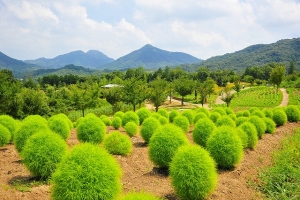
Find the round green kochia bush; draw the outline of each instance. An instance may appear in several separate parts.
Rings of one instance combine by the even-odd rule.
[[[240,162],[243,156],[243,148],[241,140],[238,135],[237,136],[236,130],[231,127],[227,126],[222,126],[217,128],[213,134],[209,137],[207,141],[206,148],[210,153],[211,156],[213,157],[217,164],[220,168],[229,169],[234,168],[234,166]]]
[[[49,129],[47,120],[38,115],[33,115],[26,117],[21,123],[21,124],[19,128],[15,133],[14,138],[14,142],[16,150],[20,153],[22,150],[28,138],[32,135],[37,132],[44,131],[48,131]]]
[[[218,112],[212,112],[210,116],[210,118],[215,124],[217,120],[217,119],[221,117],[221,114]]]
[[[287,123],[287,120],[288,122],[287,116],[284,110],[280,109],[275,109],[273,112],[273,120],[276,124],[277,126],[281,126]]]
[[[247,133],[241,128],[239,126],[236,130],[237,134],[241,140],[242,144],[242,145],[244,149],[248,147],[248,137]]]
[[[251,116],[257,116],[261,118],[264,118],[265,116],[264,112],[260,110],[254,110],[251,114]]]
[[[288,121],[293,122],[298,122],[300,119],[300,111],[297,106],[293,105],[290,105],[285,108],[285,112],[287,116]]]
[[[260,109],[256,107],[251,107],[250,109],[249,107],[249,112],[252,113],[255,111],[260,111]]]
[[[184,133],[187,133],[189,131],[190,125],[189,120],[184,116],[180,116],[182,115],[178,116],[173,120],[173,124],[181,128]]]
[[[176,110],[172,110],[169,114],[169,122],[172,123],[173,123],[174,118],[180,115],[180,113]]]
[[[202,112],[198,112],[198,114],[197,112],[194,118],[194,123],[195,125],[198,121],[199,120],[204,118],[208,118],[206,114]]]
[[[124,127],[125,130],[127,134],[131,137],[132,137],[137,134],[138,130],[138,125],[132,121],[131,121],[127,123],[126,124]]]
[[[159,198],[152,194],[144,192],[130,192],[123,196],[118,199],[119,200],[163,200]]]
[[[255,125],[257,131],[258,137],[258,138],[262,138],[262,136],[265,132],[266,130],[266,125],[263,119],[264,118],[261,118],[257,116],[254,115],[252,116],[248,119],[248,123],[249,122]]]
[[[234,112],[231,108],[228,107],[224,108],[224,109],[227,115],[234,114]]]
[[[205,113],[208,118],[210,115],[210,111],[204,107],[199,107],[201,108],[198,108],[196,112],[199,113],[199,112],[204,113]]]
[[[7,144],[11,141],[11,134],[8,128],[7,128],[1,124],[0,125],[0,147],[1,147]]]
[[[151,161],[156,165],[160,167],[168,167],[175,153],[178,149],[181,146],[189,144],[189,142],[187,138],[183,132],[180,128],[172,124],[168,124],[168,125],[161,126],[161,127],[157,129],[150,139],[149,146],[149,156]]]
[[[59,135],[65,140],[70,136],[70,127],[68,123],[65,119],[60,116],[56,115],[50,117],[48,121],[48,125],[51,130],[55,133]]]
[[[241,125],[243,123],[247,121],[248,121],[248,117],[246,117],[240,116],[242,117],[238,117],[236,120],[236,125],[237,127]]]
[[[158,114],[160,113],[155,112],[153,113],[152,113],[150,117],[156,118],[157,120],[163,115]]]
[[[119,131],[114,131],[107,135],[104,141],[104,146],[107,151],[112,154],[121,155],[127,155],[131,153],[132,149],[132,143],[129,137],[128,136],[123,134]]]
[[[90,115],[85,116],[79,124],[77,128],[77,137],[80,142],[89,142],[95,144],[100,144],[104,139],[106,132],[106,127],[105,125],[100,118],[93,114],[88,114]]]
[[[137,125],[139,125],[140,124],[138,115],[135,112],[131,111],[127,111],[124,115],[122,119],[122,126],[125,127],[125,125],[129,122],[133,122]]]
[[[217,107],[213,109],[212,113],[217,112],[218,112],[221,116],[226,115],[228,114],[226,112],[223,108]]]
[[[249,110],[245,110],[244,112],[243,110],[243,116],[246,117],[250,117],[250,113]]]
[[[100,118],[103,123],[107,126],[110,126],[112,122],[111,121],[109,117],[105,115],[101,115]]]
[[[266,131],[264,132],[272,134],[274,133],[276,128],[276,123],[271,119],[266,117],[264,118],[263,119],[266,125]]]
[[[265,117],[272,119],[273,115],[273,114],[272,110],[268,109],[264,109],[266,110],[263,110]]]
[[[141,127],[141,128],[140,132],[142,137],[145,141],[147,143],[149,143],[149,141],[155,131],[156,130],[161,126],[160,122],[155,118],[151,117],[149,118],[147,118],[143,123]]]
[[[213,132],[216,128],[215,124],[208,118],[204,118],[199,120],[197,120],[199,121],[195,124],[192,136],[193,137],[193,141],[197,144],[201,145],[201,146],[205,147],[206,145],[207,140],[209,137]]]
[[[16,120],[12,117],[8,115],[0,115],[0,124],[7,128],[9,131],[11,135],[11,140],[13,140],[14,134],[18,127],[18,124]]]
[[[192,110],[184,110],[181,114],[181,116],[183,116],[187,118],[189,122],[190,125],[192,125],[194,120],[194,111]]]
[[[57,166],[61,161],[63,157],[67,152],[67,145],[63,138],[56,134],[50,131],[45,131],[47,132],[41,131],[43,132],[38,132],[29,137],[21,153],[22,160],[24,164],[31,173],[34,176],[46,179],[50,178],[52,174],[56,170]]]
[[[236,121],[236,115],[234,114],[229,114],[228,116],[234,121]]]
[[[244,117],[243,113],[244,115],[244,111],[238,111],[237,113],[236,111],[236,116],[237,118],[242,117]]]
[[[68,118],[68,116],[62,113],[58,114],[55,116],[60,116],[62,118],[68,123],[70,131],[73,127],[74,128],[72,121]]]
[[[163,125],[170,123],[169,122],[168,118],[167,118],[163,116],[162,116],[158,118],[158,120],[162,126]]]
[[[85,143],[74,146],[70,153],[66,155],[58,166],[57,170],[53,173],[51,183],[52,199],[57,200],[74,199],[100,199],[111,200],[115,199],[121,191],[121,184],[120,180],[121,176],[121,170],[115,159],[104,149],[98,146],[88,143]]]
[[[111,124],[115,129],[119,129],[122,124],[122,121],[120,117],[114,117],[111,123]]]
[[[165,118],[169,118],[169,115],[166,109],[162,108],[161,108],[156,112],[162,116],[167,117]]]
[[[217,119],[216,124],[217,127],[224,126],[229,126],[233,128],[237,127],[236,126],[234,119],[233,121],[232,118],[227,115],[224,115]]]
[[[75,125],[76,129],[77,128],[79,124],[84,118],[85,117],[79,117],[76,122]]]
[[[217,183],[217,173],[215,161],[213,159],[206,150],[199,146],[195,145],[188,145],[179,148],[175,154],[173,159],[170,165],[170,173],[171,183],[176,193],[180,198],[189,200],[204,199],[215,190]]]
[[[248,143],[247,141],[248,146],[247,147],[251,148],[249,149],[254,149],[258,142],[258,136],[256,128],[252,123],[248,122],[245,122],[238,127],[240,128],[247,134],[248,138]]]
[[[142,108],[137,111],[137,116],[138,114],[140,124],[142,124],[145,119],[151,116],[151,112],[146,108]]]
[[[114,117],[120,117],[122,119],[125,114],[125,113],[121,111],[117,111],[114,115]]]

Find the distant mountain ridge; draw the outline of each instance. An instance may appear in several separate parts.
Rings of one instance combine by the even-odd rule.
[[[110,58],[101,52],[96,50],[89,50],[88,52],[84,53],[83,51],[79,50],[78,51],[74,51],[66,54],[60,55],[54,58],[50,59],[45,58],[41,58],[34,60],[25,60],[24,62],[41,66],[48,68],[54,69],[61,68],[67,65],[72,64],[78,66],[82,66],[86,68],[96,69],[101,67],[104,65],[114,61],[114,59]]]
[[[183,64],[188,64],[200,62],[201,60],[188,54],[180,52],[172,52],[163,50],[155,47],[149,44],[147,44],[141,48],[130,53],[118,59],[113,62],[103,66],[102,69],[115,70],[125,69],[132,68],[136,68],[140,66],[144,67],[146,69],[157,69],[161,67],[178,65]]]

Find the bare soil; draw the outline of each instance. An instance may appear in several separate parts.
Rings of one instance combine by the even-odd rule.
[[[284,126],[278,127],[276,131],[273,135],[265,134],[259,142],[257,147],[253,150],[246,150],[244,156],[243,160],[233,171],[219,171],[218,183],[217,188],[214,193],[210,195],[208,199],[229,199],[233,200],[244,199],[262,199],[263,195],[250,186],[249,182],[258,182],[257,174],[260,169],[271,164],[271,156],[273,151],[279,147],[280,141],[288,135],[292,134],[294,129],[300,126],[300,123],[289,123]],[[122,183],[124,193],[131,191],[145,191],[153,193],[158,196],[173,200],[178,199],[175,194],[170,183],[170,179],[166,170],[159,169],[152,164],[148,157],[148,148],[139,134],[131,138],[133,145],[133,152],[128,156],[115,156],[121,167],[123,172]],[[21,162],[20,157],[12,143],[0,148],[0,199],[7,200],[13,199],[32,200],[45,200],[50,199],[50,185],[46,184],[32,187],[31,191],[25,192],[19,191],[22,189],[13,186],[13,183],[22,182],[20,186],[28,184],[32,184],[35,180]],[[76,137],[76,130],[73,129],[70,137],[67,142],[70,148],[79,143]],[[107,127],[107,132],[110,132],[114,129],[111,127]],[[192,132],[190,131],[187,135],[190,140]]]

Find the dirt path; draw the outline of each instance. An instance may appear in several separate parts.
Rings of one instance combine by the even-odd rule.
[[[281,104],[279,106],[283,107],[288,105],[289,100],[289,96],[288,93],[287,93],[285,88],[280,88],[281,91],[283,95],[283,98]]]

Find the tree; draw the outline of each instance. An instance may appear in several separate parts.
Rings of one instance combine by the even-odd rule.
[[[167,83],[166,81],[161,79],[156,79],[158,80],[155,80],[150,83],[149,96],[149,100],[154,104],[156,112],[158,111],[159,106],[161,106],[166,99],[167,95],[166,91],[167,87]]]
[[[233,89],[238,93],[239,93],[242,87],[241,88],[240,81],[240,77],[239,76],[235,76],[234,81],[234,85]]]
[[[282,82],[286,72],[286,67],[283,65],[279,65],[275,67],[272,71],[270,75],[270,82],[276,86],[277,92],[278,92],[281,82]]]
[[[254,82],[254,77],[250,75],[246,75],[244,78],[244,81],[250,83],[251,83],[252,86]]]
[[[198,81],[203,82],[209,77],[210,73],[210,69],[209,69],[206,67],[202,67],[198,68],[198,69],[196,73],[196,80],[200,80]]]
[[[295,69],[295,65],[294,61],[291,61],[288,69],[288,73],[289,75],[294,73]]]
[[[207,97],[214,92],[214,85],[215,83],[213,79],[209,78],[204,82],[199,84],[198,88],[197,89],[199,93],[200,97],[200,101],[202,105],[203,108],[203,104],[204,104]]]
[[[122,91],[121,87],[117,87],[119,86],[111,88],[110,88],[104,91],[104,97],[105,97],[107,102],[111,104],[113,109],[113,113],[116,113],[114,112],[118,111],[118,103],[121,101],[122,97]]]
[[[174,83],[174,90],[181,95],[182,99],[181,104],[182,106],[184,101],[184,96],[191,94],[192,94],[192,93],[194,89],[194,84],[193,80],[185,78],[179,78],[181,79],[177,79]]]
[[[222,97],[221,100],[225,102],[228,108],[231,101],[234,97],[234,93],[231,92],[231,89],[227,84],[224,89],[224,93],[222,93],[226,95]]]

